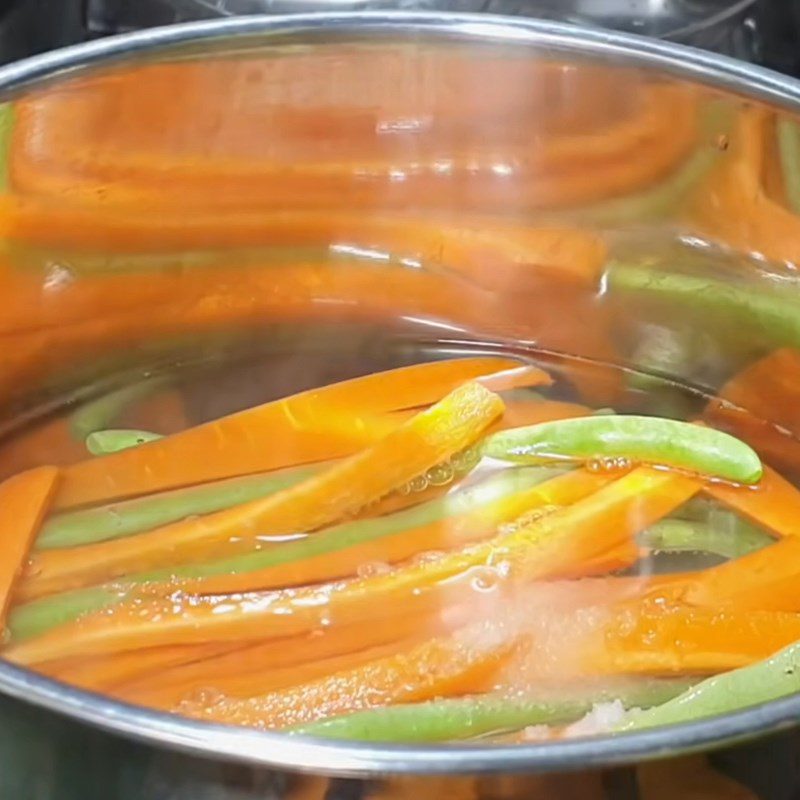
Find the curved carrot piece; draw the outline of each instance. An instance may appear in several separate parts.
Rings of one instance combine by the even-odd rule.
[[[89,459],[66,469],[56,502],[57,509],[148,493],[306,462],[347,455],[374,441],[376,434],[388,432],[386,428],[369,431],[369,419],[351,419],[365,414],[374,414],[432,404],[462,383],[492,373],[520,367],[519,362],[506,358],[480,357],[428,363],[377,373],[305,392],[252,408],[171,436],[157,442],[106,457]],[[542,371],[526,367],[526,385],[549,382],[549,377]],[[267,440],[262,441],[256,433],[264,430]],[[342,420],[342,409],[352,418]]]
[[[3,547],[3,557],[0,563],[0,624],[4,625],[13,589],[24,569],[25,563],[44,517],[48,513],[52,497],[56,489],[59,471],[56,467],[40,467],[12,477],[0,484],[0,535]]]
[[[189,597],[185,604],[173,597],[149,599],[143,597],[121,604],[110,613],[95,613],[5,649],[5,657],[23,664],[82,654],[118,652],[138,647],[141,641],[148,641],[152,646],[224,639],[281,637],[300,634],[319,627],[321,615],[343,622],[372,624],[388,614],[429,615],[472,592],[469,582],[447,581],[475,567],[502,563],[507,577],[529,581],[574,574],[579,564],[590,563],[609,552],[689,499],[701,487],[698,481],[682,475],[642,467],[615,481],[611,474],[599,475],[579,471],[554,480],[581,482],[604,478],[609,484],[587,498],[528,523],[522,518],[521,527],[426,563],[394,571],[388,575],[281,592],[257,592],[231,596]]]
[[[399,702],[410,702],[480,690],[510,652],[517,638],[502,629],[498,631],[484,625],[469,628],[449,638],[430,640],[405,653],[376,660],[361,667],[341,672],[285,690],[243,700],[229,698],[207,705],[200,703],[183,703],[179,712],[196,718],[231,724],[269,728],[287,727],[353,711]]]
[[[473,382],[459,387],[434,406],[420,413],[371,447],[300,483],[267,497],[193,520],[178,522],[150,532],[88,546],[39,552],[31,562],[19,596],[30,599],[57,591],[103,581],[129,573],[169,567],[179,563],[194,563],[259,548],[259,536],[276,536],[312,530],[357,511],[471,444],[490,423],[504,412],[501,398]]]

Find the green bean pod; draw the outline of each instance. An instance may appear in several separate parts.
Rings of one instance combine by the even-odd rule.
[[[681,519],[665,519],[656,523],[641,534],[638,540],[640,545],[655,552],[672,553],[707,553],[730,559],[741,557],[773,543],[773,538],[743,520],[737,520],[740,524],[733,525],[728,529],[711,524]]]
[[[767,660],[704,680],[673,699],[649,709],[631,714],[618,728],[620,732],[638,730],[661,726],[690,722],[707,717],[734,712],[749,707],[758,705],[800,692],[800,643],[794,643]]]
[[[227,479],[92,508],[57,514],[45,522],[35,544],[37,550],[79,546],[124,537],[159,527],[192,516],[212,513],[260,498],[294,485],[318,472],[322,466],[313,465]]]
[[[353,713],[290,729],[290,733],[329,739],[354,740],[380,742],[435,742],[459,740],[516,730],[531,725],[554,725],[572,722],[590,712],[595,704],[620,700],[625,708],[654,706],[669,700],[685,690],[689,685],[687,681],[646,680],[616,687],[529,697],[487,695],[392,706]]]
[[[717,430],[671,419],[628,415],[607,415],[562,420],[502,431],[488,438],[483,445],[483,454],[494,458],[522,463],[533,463],[548,459],[623,459],[673,467],[745,484],[752,484],[760,480],[763,470],[759,457],[749,446],[732,436]]]

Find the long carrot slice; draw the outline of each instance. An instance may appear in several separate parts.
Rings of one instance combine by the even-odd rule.
[[[589,563],[615,548],[690,498],[700,487],[699,482],[682,475],[641,467],[608,485],[586,499],[488,541],[473,545],[425,564],[404,568],[388,575],[283,592],[255,592],[242,595],[180,598],[134,599],[115,608],[112,613],[93,614],[6,649],[5,657],[24,664],[82,654],[117,652],[138,647],[141,641],[148,641],[152,646],[224,639],[263,638],[297,635],[320,626],[321,617],[349,623],[372,623],[390,614],[431,614],[472,592],[469,581],[447,581],[477,566],[496,565],[509,577],[534,580],[575,574],[577,564]]]
[[[762,478],[755,486],[732,486],[721,483],[707,483],[704,488],[705,493],[780,537],[800,535],[800,490],[769,467],[765,466]]]
[[[258,548],[260,535],[277,536],[315,529],[361,509],[472,443],[489,424],[503,412],[504,406],[499,397],[475,383],[468,383],[455,390],[434,406],[420,413],[370,448],[345,460],[301,483],[268,497],[194,520],[178,522],[147,533],[79,548],[40,552],[32,561],[20,596],[30,599],[53,592],[107,580],[127,573],[169,567],[179,563],[199,562]]]
[[[0,563],[0,623],[4,624],[14,586],[23,571],[26,559],[35,539],[42,521],[47,513],[57,485],[59,470],[54,467],[42,467],[19,474],[0,484],[0,533],[2,537],[3,557]]]
[[[433,639],[406,653],[377,660],[358,668],[341,672],[286,690],[244,700],[229,698],[208,705],[183,703],[180,712],[197,718],[232,724],[271,728],[291,726],[335,715],[396,702],[410,702],[479,690],[509,654],[516,639],[505,630],[496,631],[485,625],[477,625],[446,639]]]
[[[686,602],[710,608],[730,606],[737,609],[754,610],[800,611],[800,594],[797,589],[800,584],[800,536],[790,536],[775,544],[704,571],[696,576],[690,583],[685,595]]]
[[[351,419],[367,413],[380,413],[421,406],[436,402],[457,386],[469,380],[520,366],[519,362],[505,358],[481,357],[430,363],[374,374],[309,391],[237,413],[149,444],[100,459],[88,459],[67,469],[56,502],[57,509],[115,499],[312,461],[347,455],[374,440],[375,432],[362,432],[368,422]],[[544,372],[532,373],[528,367],[526,386],[550,381]],[[333,412],[346,409],[351,418],[346,423]],[[257,431],[264,431],[267,439],[262,441]]]

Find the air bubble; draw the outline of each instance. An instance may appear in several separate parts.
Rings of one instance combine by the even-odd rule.
[[[455,473],[454,467],[448,463],[444,463],[436,466],[428,470],[425,477],[430,485],[435,486],[445,486],[453,480]]]

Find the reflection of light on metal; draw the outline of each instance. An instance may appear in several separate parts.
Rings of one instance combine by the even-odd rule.
[[[491,171],[496,175],[505,177],[506,176],[511,176],[513,173],[513,168],[510,164],[502,163],[496,163],[491,166]]]
[[[404,321],[428,327],[454,332],[465,332],[467,329],[461,326],[456,325],[438,320],[429,319],[406,315],[403,315],[399,318]]]
[[[331,253],[358,257],[373,260],[388,261],[390,258],[390,254],[386,252],[374,249],[367,248],[356,245],[345,243],[337,243],[330,245],[329,250]]]
[[[407,173],[402,169],[392,168],[389,172],[389,177],[392,182],[401,182],[405,181],[407,177]]]
[[[401,258],[400,263],[404,266],[417,269],[421,269],[422,265],[420,261],[412,258]]]

